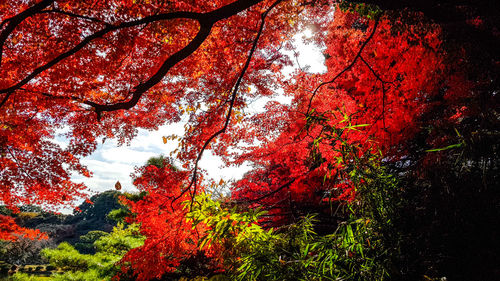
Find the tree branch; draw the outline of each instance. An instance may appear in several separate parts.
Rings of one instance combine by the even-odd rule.
[[[0,94],[7,93],[6,98],[0,103],[0,107],[4,104],[6,100],[14,91],[19,89],[30,81],[44,71],[49,69],[65,59],[73,55],[86,46],[92,41],[105,35],[110,32],[125,28],[128,28],[148,23],[159,20],[166,20],[183,18],[199,20],[201,19],[203,14],[187,12],[176,12],[165,14],[152,16],[141,19],[123,23],[115,26],[109,26],[93,34],[88,36],[78,44],[69,50],[61,54],[49,62],[37,68],[22,80],[13,86],[0,90]]]
[[[373,68],[363,57],[363,56],[360,55],[359,58],[369,69],[370,71],[375,77],[378,80],[383,84],[392,84],[395,82],[391,82],[383,80],[381,77]]]
[[[92,21],[98,23],[103,24],[107,26],[112,26],[111,24],[97,18],[83,15],[76,14],[71,12],[64,11],[59,9],[51,9],[47,10],[44,10],[39,12],[40,14],[45,13],[56,13],[65,15],[70,17],[83,19],[85,20]]]
[[[254,53],[257,47],[258,41],[262,33],[265,23],[265,19],[271,10],[283,0],[278,0],[271,5],[261,16],[261,23],[257,34],[253,42],[252,47],[247,57],[247,59],[235,84],[232,91],[229,106],[228,112],[226,116],[224,124],[222,128],[210,136],[205,142],[198,154],[193,171],[193,174],[190,183],[186,189],[182,191],[178,197],[174,198],[173,202],[184,195],[187,191],[191,192],[191,188],[194,186],[193,192],[191,194],[191,205],[192,205],[197,188],[197,172],[198,166],[204,152],[208,146],[216,137],[225,132],[229,124],[239,87],[247,70],[249,66]]]
[[[368,37],[361,46],[358,52],[350,64],[347,66],[330,80],[325,82],[320,83],[313,92],[311,98],[310,96],[309,103],[307,109],[307,115],[311,109],[313,99],[317,94],[320,88],[324,86],[325,85],[333,83],[341,76],[352,68],[360,57],[364,49],[373,37],[376,31],[377,27],[379,23],[379,17],[377,17],[373,28],[372,31]]]
[[[284,184],[280,186],[276,189],[257,198],[248,200],[238,200],[237,203],[251,203],[260,201],[277,193],[285,188],[289,187],[296,179],[294,178]]]
[[[6,94],[4,98],[0,103],[2,107],[14,91],[19,89],[41,73],[74,54],[89,44],[92,40],[103,37],[107,33],[121,29],[128,28],[157,21],[164,20],[180,19],[180,18],[197,20],[200,25],[200,29],[197,35],[188,45],[165,60],[163,64],[157,72],[146,81],[136,86],[133,91],[132,98],[128,101],[109,105],[107,104],[99,104],[89,101],[83,102],[93,107],[99,118],[101,113],[107,111],[113,111],[121,109],[129,109],[137,104],[140,99],[145,92],[161,81],[161,80],[171,68],[197,50],[208,36],[214,23],[220,20],[227,18],[240,12],[264,0],[239,0],[225,6],[210,12],[205,13],[187,12],[176,12],[153,15],[140,19],[122,23],[117,25],[108,26],[93,34],[88,36],[82,41],[71,49],[61,54],[49,62],[37,68],[22,80],[13,86],[0,90],[0,94]]]
[[[130,100],[109,105],[105,104],[99,104],[89,101],[85,101],[84,103],[93,107],[99,117],[102,112],[107,112],[122,109],[129,109],[137,104],[144,93],[162,80],[162,79],[171,68],[197,50],[209,35],[212,27],[212,25],[205,24],[200,26],[200,30],[195,37],[189,44],[166,59],[158,71],[146,81],[134,87],[131,98]]]
[[[3,52],[3,47],[8,37],[21,22],[25,20],[25,19],[34,15],[48,6],[52,4],[56,0],[44,0],[40,2],[18,14],[15,16],[3,21],[2,26],[7,23],[7,25],[4,30],[0,34],[0,67],[1,69]]]
[[[378,80],[382,83],[382,114],[381,112],[383,125],[384,130],[386,130],[385,117],[385,105],[386,93],[387,89],[385,85],[388,84],[394,84],[394,82],[391,82],[383,80],[380,76],[365,59],[361,56],[360,57],[360,58],[364,64],[368,67],[371,72],[376,78]]]

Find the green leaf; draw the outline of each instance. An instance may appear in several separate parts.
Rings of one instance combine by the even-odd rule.
[[[456,148],[462,147],[464,144],[462,141],[461,143],[453,144],[442,148],[438,148],[426,150],[426,152],[435,152],[447,150],[451,149]]]

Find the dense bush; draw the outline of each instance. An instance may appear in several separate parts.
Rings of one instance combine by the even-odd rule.
[[[363,183],[358,185],[358,198],[342,207],[346,219],[339,223],[334,233],[323,235],[317,234],[314,229],[315,220],[313,215],[306,216],[296,223],[274,229],[265,229],[257,224],[262,212],[256,210],[240,213],[237,208],[229,209],[219,202],[211,200],[208,195],[200,195],[188,216],[196,225],[204,224],[210,229],[200,243],[200,247],[216,247],[216,251],[221,251],[220,259],[228,276],[234,280],[385,280],[392,274],[393,256],[398,254],[399,235],[393,224],[398,218],[398,211],[402,203],[398,197],[399,191],[397,181],[385,172],[383,167],[373,164],[370,171],[365,169]]]
[[[109,233],[102,231],[97,230],[95,231],[89,231],[87,234],[80,236],[79,240],[80,241],[75,243],[74,247],[81,253],[86,254],[93,254],[97,251],[96,250],[94,243],[101,237],[109,235]]]
[[[115,227],[111,233],[104,235],[100,233],[96,236],[101,236],[93,243],[97,253],[92,255],[79,253],[74,247],[67,243],[62,243],[55,249],[46,249],[42,251],[43,256],[48,259],[51,265],[62,269],[65,273],[52,275],[53,280],[100,280],[109,280],[119,272],[119,267],[116,263],[122,258],[125,253],[131,249],[142,245],[144,238],[139,235],[137,231],[137,226],[133,225],[125,227],[122,223]]]
[[[36,239],[32,239],[24,237],[21,237],[14,241],[0,241],[0,249],[1,247],[0,256],[0,261],[3,261],[13,265],[42,264],[45,262],[41,256],[40,257],[40,252],[45,248],[52,248],[56,246],[55,240],[51,239],[44,239],[40,240]]]
[[[74,211],[73,215],[66,220],[66,223],[73,224],[76,226],[76,233],[79,235],[83,235],[90,231],[97,230],[108,232],[110,232],[117,222],[107,217],[107,216],[112,210],[124,208],[119,202],[119,198],[122,194],[121,192],[113,190],[109,190],[95,195],[90,198],[90,200],[84,202]]]

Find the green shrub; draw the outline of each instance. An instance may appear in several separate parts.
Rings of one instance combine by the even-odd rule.
[[[394,177],[387,174],[374,156],[362,170],[356,169],[351,170],[351,176],[358,178],[356,187],[358,197],[353,201],[344,205],[345,220],[339,224],[335,232],[327,235],[318,235],[314,230],[315,219],[314,215],[305,216],[297,223],[275,229],[264,229],[256,223],[263,213],[259,210],[250,210],[246,212],[238,212],[236,206],[232,209],[224,208],[221,203],[213,200],[207,195],[203,194],[197,197],[196,204],[185,204],[192,208],[187,217],[195,224],[205,224],[210,229],[200,241],[199,247],[205,248],[216,243],[224,249],[222,254],[226,273],[234,280],[387,280],[391,274],[390,270],[393,255],[397,255],[399,237],[393,226],[393,221],[397,219],[397,211],[400,204],[398,184]]]
[[[86,234],[79,237],[80,242],[75,243],[75,247],[80,253],[87,254],[94,254],[96,249],[95,250],[94,242],[98,240],[100,238],[104,236],[109,235],[109,233],[103,231],[97,230],[93,231],[90,231]]]
[[[96,250],[96,254],[83,254],[67,243],[62,243],[55,249],[45,249],[41,252],[49,261],[51,265],[66,271],[61,274],[54,274],[51,280],[64,281],[93,280],[110,280],[119,271],[119,267],[115,264],[131,249],[142,245],[145,239],[138,234],[138,225],[130,225],[126,227],[122,224],[118,224],[111,233],[107,234],[99,233],[92,233],[86,238],[91,239],[99,237],[93,244]]]
[[[7,278],[6,281],[46,281],[48,280],[52,281],[52,279],[48,279],[44,277],[40,277],[31,275],[24,273],[17,273]]]

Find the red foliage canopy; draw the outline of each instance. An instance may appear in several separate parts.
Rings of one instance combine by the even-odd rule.
[[[189,194],[180,195],[190,174],[184,171],[175,171],[168,166],[163,168],[150,165],[138,170],[139,175],[134,182],[139,189],[148,195],[138,202],[128,201],[126,203],[133,214],[133,218],[129,218],[131,222],[137,222],[141,224],[141,233],[147,237],[144,245],[128,252],[122,262],[130,264],[133,268],[138,280],[150,280],[154,278],[160,278],[164,273],[174,271],[182,260],[194,255],[198,252],[197,242],[201,234],[199,229],[193,229],[190,223],[185,220],[185,214],[189,210],[182,205],[183,201],[189,200]]]
[[[186,161],[193,161],[208,138],[224,126],[225,120],[236,120],[235,110],[244,106],[248,100],[258,95],[248,93],[248,85],[255,84],[259,89],[259,95],[273,95],[269,88],[271,74],[267,70],[271,65],[276,71],[286,61],[278,51],[281,43],[289,37],[304,6],[285,1],[182,1],[154,3],[145,3],[133,1],[101,1],[95,2],[45,0],[28,2],[4,1],[0,5],[0,105],[1,201],[10,206],[22,203],[42,203],[61,204],[81,195],[84,185],[70,182],[70,174],[74,172],[89,176],[87,168],[80,164],[79,159],[93,152],[100,137],[116,137],[122,144],[135,135],[138,128],[154,129],[163,124],[179,121],[183,114],[190,115],[184,149],[178,157]],[[247,59],[257,34],[265,33],[251,62]],[[54,137],[66,137],[69,145],[61,147]],[[265,13],[271,7],[275,8],[265,20],[265,27],[262,31]]]
[[[88,2],[67,0],[18,1],[7,0],[0,5],[0,202],[11,207],[20,204],[61,205],[82,196],[85,185],[70,181],[71,173],[91,174],[79,160],[95,151],[99,139],[113,137],[124,143],[134,137],[138,128],[155,129],[164,124],[179,121],[184,114],[190,120],[178,157],[189,168],[194,169],[195,183],[197,162],[203,152],[217,138],[224,148],[231,144],[224,132],[241,118],[238,114],[250,100],[258,96],[270,96],[274,94],[275,72],[289,61],[280,51],[281,46],[308,17],[312,10],[320,17],[329,9],[320,9],[327,1],[269,1],[265,0],[177,1],[139,1],[125,0]],[[57,137],[66,138],[68,145],[60,145]],[[250,92],[249,85],[254,85],[258,91]]]
[[[327,36],[322,38],[326,46],[325,56],[328,72],[321,75],[298,72],[294,79],[284,81],[282,85],[286,92],[294,98],[291,106],[270,105],[267,112],[253,118],[252,122],[266,124],[249,130],[245,128],[240,132],[251,142],[256,135],[261,142],[258,146],[251,146],[236,162],[251,161],[256,168],[236,185],[233,195],[235,199],[265,206],[275,215],[275,222],[284,223],[301,214],[301,209],[310,212],[312,208],[321,211],[321,202],[330,199],[351,199],[354,194],[344,151],[350,146],[356,148],[353,157],[361,157],[367,153],[376,153],[379,149],[387,161],[403,161],[409,157],[412,141],[424,130],[434,126],[437,132],[448,130],[447,134],[439,136],[435,134],[429,136],[423,149],[444,147],[456,140],[456,134],[447,129],[456,127],[466,114],[470,114],[469,108],[463,105],[464,98],[471,94],[469,86],[460,72],[453,72],[453,65],[447,64],[447,56],[442,44],[440,27],[430,23],[417,14],[415,24],[399,27],[394,25],[394,19],[369,20],[357,14],[336,10],[334,19],[327,27]],[[425,119],[429,112],[438,113],[438,118]],[[442,94],[445,90],[444,100],[437,100]],[[278,136],[269,138],[277,129]],[[439,108],[446,108],[445,112],[439,112]]]
[[[38,230],[36,230],[20,227],[19,227],[11,216],[0,215],[0,240],[4,240],[13,241],[17,240],[19,238],[23,237],[31,239],[47,239],[48,237],[46,234],[42,233]]]

